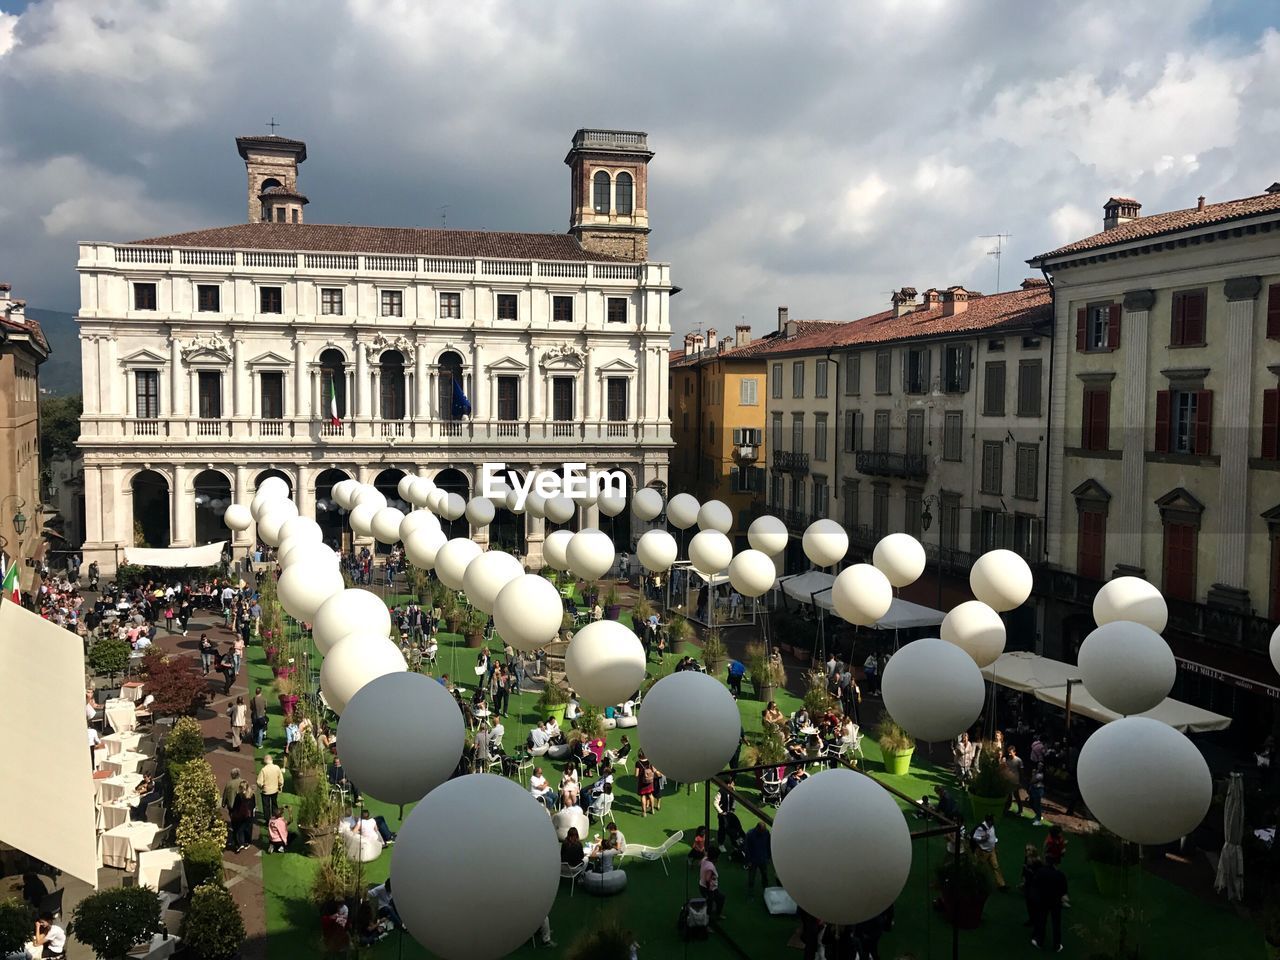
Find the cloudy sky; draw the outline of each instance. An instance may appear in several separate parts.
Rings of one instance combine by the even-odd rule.
[[[677,335],[694,326],[728,328],[745,316],[759,334],[771,328],[780,303],[795,317],[852,318],[881,308],[893,287],[960,284],[990,292],[997,278],[985,234],[1007,233],[1002,287],[1027,275],[1026,258],[1100,228],[1102,202],[1111,194],[1135,196],[1149,213],[1258,193],[1280,177],[1280,8],[1269,0],[1163,0],[1157,3],[910,0],[853,3],[677,2],[429,2],[425,0],[0,0],[0,275],[35,307],[76,309],[75,240],[124,240],[239,221],[244,217],[244,174],[232,139],[278,119],[281,134],[307,140],[309,157],[300,174],[311,222],[439,226],[446,205],[448,227],[559,231],[568,225],[568,172],[561,162],[576,127],[645,129],[655,152],[650,183],[651,256],[670,262],[684,292],[672,303]]]

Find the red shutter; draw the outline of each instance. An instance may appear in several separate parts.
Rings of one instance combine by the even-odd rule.
[[[1110,403],[1110,390],[1095,390],[1093,415],[1095,420],[1093,434],[1096,444],[1094,449],[1105,450],[1109,449],[1109,425]]]
[[[1086,350],[1087,346],[1087,308],[1083,307],[1077,309],[1076,338],[1076,347],[1077,351],[1082,352]]]
[[[1280,284],[1271,284],[1268,290],[1266,337],[1273,339],[1280,339]]]
[[[1158,453],[1165,453],[1169,452],[1170,430],[1171,402],[1171,391],[1158,391],[1156,399],[1156,418],[1154,451]]]
[[[1091,510],[1082,510],[1079,515],[1077,569],[1078,575],[1100,580],[1103,576],[1103,570],[1106,516],[1102,513]]]
[[[1202,390],[1196,392],[1196,418],[1194,436],[1194,452],[1198,455],[1211,455],[1212,409],[1213,391]]]
[[[1092,433],[1093,390],[1084,390],[1082,400],[1081,423],[1081,449],[1090,450],[1094,449]]]
[[[1185,341],[1185,307],[1186,297],[1175,294],[1171,299],[1171,332],[1170,341],[1171,345],[1182,345]]]
[[[1280,459],[1280,389],[1264,390],[1261,456],[1264,459],[1273,460]]]
[[[1112,350],[1117,349],[1121,342],[1121,330],[1122,304],[1115,303],[1109,306],[1108,327],[1108,348]]]
[[[1186,296],[1186,307],[1184,321],[1184,334],[1188,344],[1201,344],[1205,342],[1206,322],[1206,298],[1203,293],[1197,292]]]

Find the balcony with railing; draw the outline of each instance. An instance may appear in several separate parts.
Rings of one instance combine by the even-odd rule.
[[[776,514],[784,523],[790,532],[801,536],[807,528],[820,517],[808,510],[788,509],[776,510]]]
[[[147,418],[132,419],[130,433],[134,436],[168,436],[168,422]]]
[[[286,423],[283,419],[275,418],[273,419],[261,419],[257,421],[256,428],[256,432],[258,436],[267,437],[283,437],[285,434]]]
[[[807,474],[809,469],[809,455],[805,453],[780,450],[774,450],[773,455],[773,467],[777,470],[799,474]]]
[[[218,437],[224,434],[224,425],[222,421],[217,419],[200,419],[196,421],[196,435],[199,437]],[[229,427],[225,431],[226,433],[230,434]]]
[[[927,476],[927,457],[922,454],[909,454],[884,451],[861,451],[856,454],[855,465],[857,471],[865,475],[923,479]]]

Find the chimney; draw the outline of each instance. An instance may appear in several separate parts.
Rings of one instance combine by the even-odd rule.
[[[915,310],[917,292],[916,288],[903,286],[891,296],[891,307],[895,317],[901,317]]]
[[[1020,285],[1022,290],[1028,290],[1048,286],[1048,281],[1042,277],[1028,277],[1023,280]]]
[[[941,294],[942,316],[951,316],[963,313],[967,308],[967,304],[970,294],[966,289],[959,285],[950,287]]]
[[[1206,199],[1204,195],[1198,196],[1197,211],[1203,211],[1205,207],[1205,199]]]
[[[694,333],[692,336],[692,352],[695,354],[699,354],[702,352],[704,344],[704,336],[700,333]]]
[[[684,356],[690,356],[694,351],[694,346],[695,334],[691,332],[685,335],[684,340]]]
[[[707,332],[707,340],[706,347],[708,351],[715,351],[717,347],[717,342],[718,338],[716,328],[709,328]]]
[[[741,348],[749,345],[751,341],[751,329],[750,325],[740,324],[735,327],[735,341],[734,339],[735,348]]]
[[[1141,205],[1138,201],[1129,198],[1111,197],[1104,206],[1104,218],[1103,231],[1109,231],[1124,223],[1139,218]]]
[[[922,307],[927,310],[936,308],[940,306],[942,298],[941,293],[935,288],[930,288],[925,290],[922,296]]]
[[[786,329],[789,317],[789,309],[785,306],[779,306],[777,311],[778,319],[778,332],[785,334]]]

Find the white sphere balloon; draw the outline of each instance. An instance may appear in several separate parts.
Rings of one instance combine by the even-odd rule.
[[[280,531],[285,522],[298,516],[297,507],[291,500],[280,500],[271,504],[259,515],[258,524],[258,536],[265,543],[272,546],[278,546],[280,542]]]
[[[591,623],[577,632],[569,643],[564,659],[566,678],[581,700],[603,707],[620,703],[638,689],[646,676],[646,659],[643,645],[631,629],[614,620],[600,620]]]
[[[536,518],[545,518],[545,510],[546,498],[532,489],[526,496],[524,508],[529,515]]]
[[[713,530],[727,534],[733,527],[734,518],[731,508],[723,502],[718,500],[711,500],[702,504],[698,511],[697,524],[700,530]]]
[[[892,586],[900,588],[914,583],[924,571],[926,563],[926,556],[924,548],[916,538],[906,533],[895,533],[882,538],[874,548],[872,561],[874,566],[884,573]]]
[[[637,519],[648,522],[654,520],[663,512],[663,496],[657,489],[650,487],[644,487],[637,491],[632,498],[632,512]]]
[[[495,508],[491,500],[481,497],[471,499],[466,505],[465,515],[470,525],[478,528],[488,526],[493,520],[496,514]]]
[[[736,702],[728,690],[718,679],[697,671],[684,671],[670,674],[657,681],[645,696],[638,722],[639,744],[653,764],[669,778],[682,782],[695,782],[704,780],[724,769],[738,745],[741,727],[741,720]]]
[[[337,482],[332,486],[330,496],[337,504],[345,510],[349,510],[354,504],[354,497],[360,488],[359,482],[351,478],[347,478]]]
[[[352,508],[348,515],[348,522],[355,534],[362,537],[369,537],[373,535],[372,524],[375,514],[381,509],[375,501],[368,503],[362,503]]]
[[[892,586],[882,572],[870,564],[856,564],[845,569],[836,576],[832,586],[832,601],[836,614],[848,622],[858,625],[869,626],[877,622],[887,614],[893,602]]]
[[[375,539],[384,544],[395,544],[399,539],[399,528],[406,515],[399,509],[392,507],[384,507],[376,512],[373,517],[370,526]]]
[[[411,564],[421,569],[432,569],[435,565],[438,552],[448,539],[443,530],[426,527],[422,527],[413,531],[404,542],[406,556]]]
[[[549,580],[534,574],[523,574],[507,583],[499,592],[493,606],[494,626],[499,635],[517,651],[532,651],[553,641],[560,630],[564,612],[562,599],[556,587]]]
[[[636,552],[641,565],[648,571],[656,573],[668,570],[676,560],[678,553],[678,545],[674,537],[665,530],[655,529],[643,533],[637,543]]]
[[[318,544],[323,542],[323,532],[318,523],[313,518],[302,516],[295,516],[283,523],[278,532],[278,538],[281,545],[286,541],[295,539],[301,542],[305,541]]]
[[[236,502],[227,507],[223,517],[224,524],[230,529],[237,532],[246,530],[253,522],[253,517],[248,506]]]
[[[293,563],[283,571],[277,585],[278,595],[282,606],[295,620],[311,622],[321,604],[331,596],[343,590],[344,584],[341,572],[336,566],[322,558],[311,561]]]
[[[547,499],[544,505],[544,513],[546,518],[553,523],[562,524],[568,522],[575,514],[577,507],[573,500],[563,494]]]
[[[338,727],[344,767],[350,779],[366,794],[388,803],[402,804],[416,802],[451,777],[465,747],[465,730],[461,712],[452,696],[433,678],[418,673],[396,672],[376,677],[363,686],[348,702]]]
[[[1138,577],[1125,576],[1113,579],[1104,584],[1095,596],[1093,604],[1093,616],[1098,626],[1117,621],[1129,621],[1141,624],[1158,633],[1162,633],[1168,622],[1168,610],[1166,602],[1158,589],[1152,584]]]
[[[776,570],[773,559],[759,550],[749,549],[734,556],[730,562],[727,571],[730,582],[735,590],[744,597],[759,597],[772,588],[776,579]]]
[[[341,716],[352,697],[369,682],[386,674],[407,671],[407,665],[397,644],[384,635],[364,630],[358,630],[338,640],[325,655],[321,668],[320,685],[330,708]]]
[[[812,522],[805,531],[802,538],[802,546],[806,556],[817,567],[831,566],[843,559],[848,550],[849,543],[848,536],[842,527],[836,521],[824,518]]]
[[[473,774],[448,781],[425,796],[403,823],[392,852],[390,872],[397,910],[414,938],[434,955],[449,960],[488,960],[509,955],[529,939],[552,909],[560,883],[560,858],[555,829],[545,811],[519,784],[498,776]],[[502,905],[486,912],[482,923],[476,923],[476,904]]]
[[[505,502],[505,506],[508,511],[517,515],[524,513],[526,501],[521,498],[521,494],[517,490],[512,490],[506,495]]]
[[[507,496],[513,491],[509,484],[504,480],[497,480],[494,484],[494,492],[492,496],[485,496],[495,508],[505,508]]]
[[[980,601],[973,600],[961,603],[946,614],[940,628],[941,639],[959,647],[969,654],[979,668],[985,667],[996,661],[1004,651],[1006,640],[1006,628],[999,615],[988,606]]]
[[[446,586],[456,590],[463,589],[463,581],[467,567],[483,551],[479,545],[467,538],[453,538],[438,548],[435,558],[435,568],[437,576]]]
[[[785,550],[789,541],[789,532],[784,522],[776,517],[767,515],[756,518],[748,528],[748,540],[752,548],[772,557],[776,556]]]
[[[598,509],[603,516],[613,517],[618,515],[626,508],[626,497],[615,493],[606,493],[600,495],[597,500]]]
[[[670,523],[678,529],[687,529],[697,522],[700,505],[697,499],[688,493],[680,493],[671,498],[667,505],[667,517]]]
[[[886,711],[911,735],[925,741],[936,742],[952,739],[971,727],[981,713],[985,700],[985,683],[981,672],[969,654],[957,646],[937,638],[925,638],[908,643],[890,658],[884,668],[881,679],[881,693]]]
[[[426,500],[426,508],[435,514],[442,515],[443,510],[448,498],[448,491],[435,489],[428,494]]]
[[[1279,674],[1280,672],[1280,626],[1272,634],[1269,646],[1270,657],[1274,667]]]
[[[1078,758],[1077,781],[1082,796],[1090,811],[1103,826],[1128,841],[1149,845],[1171,843],[1193,831],[1202,822],[1212,799],[1212,777],[1204,757],[1188,738],[1167,724],[1145,717],[1125,717],[1100,727],[1085,743]]]
[[[511,554],[496,550],[479,553],[466,567],[463,578],[463,589],[472,605],[485,613],[491,614],[497,597],[503,587],[525,573],[519,560]]]
[[[290,494],[290,487],[284,479],[278,476],[273,475],[266,478],[256,486],[256,494],[273,497],[288,498]]]
[[[339,563],[339,557],[333,550],[326,545],[294,539],[282,541],[277,551],[278,562],[282,570],[297,563],[311,561],[322,561],[337,567]]]
[[[428,496],[437,489],[433,481],[425,477],[414,477],[409,488],[409,495],[406,499],[417,506],[425,508]]]
[[[1142,624],[1126,621],[1114,621],[1096,628],[1085,639],[1078,652],[1078,665],[1085,688],[1100,704],[1122,715],[1140,714],[1155,708],[1168,696],[1176,679],[1177,667],[1172,651],[1160,635]]]
[[[733,557],[732,543],[725,534],[715,530],[702,530],[693,537],[689,545],[689,557],[694,567],[700,572],[709,576],[724,572]]]
[[[428,510],[418,509],[407,513],[401,521],[398,533],[400,541],[407,541],[410,535],[419,529],[440,531],[442,529],[438,518]]]
[[[799,906],[830,923],[852,924],[873,919],[893,904],[904,888],[912,865],[911,832],[894,798],[869,777],[847,769],[837,768],[817,772],[790,791],[777,811],[772,828],[771,855],[780,882]]]
[[[349,588],[334,594],[324,601],[317,610],[312,624],[314,641],[321,654],[326,654],[338,641],[355,632],[385,637],[389,637],[391,630],[391,616],[385,602],[372,592],[358,588]]]
[[[259,493],[254,496],[249,506],[251,515],[255,521],[259,520],[272,505],[288,501],[288,497],[275,491],[270,491],[266,493]]]
[[[353,505],[358,506],[367,504],[375,506],[375,510],[388,506],[388,502],[386,496],[372,486],[364,486],[353,496]]]
[[[416,478],[413,474],[406,474],[398,481],[396,488],[398,497],[403,500],[409,501],[412,484]]]
[[[988,552],[979,557],[970,570],[970,586],[975,598],[985,603],[998,612],[1006,612],[1020,606],[1029,597],[1033,584],[1032,572],[1024,559],[1012,551],[1005,549],[996,549]]]
[[[570,568],[567,556],[567,547],[574,534],[572,530],[558,529],[546,535],[543,545],[543,556],[546,564],[558,571],[566,571]]]
[[[573,535],[568,544],[566,555],[571,571],[586,580],[598,580],[612,567],[615,559],[614,545],[608,536],[597,528],[584,528]]]
[[[579,505],[588,507],[597,505],[599,498],[599,494],[589,482],[583,485],[581,492],[574,495],[572,499]]]
[[[445,518],[451,521],[458,520],[465,514],[466,506],[466,502],[462,496],[455,492],[449,492],[442,503],[441,511],[441,515]]]

